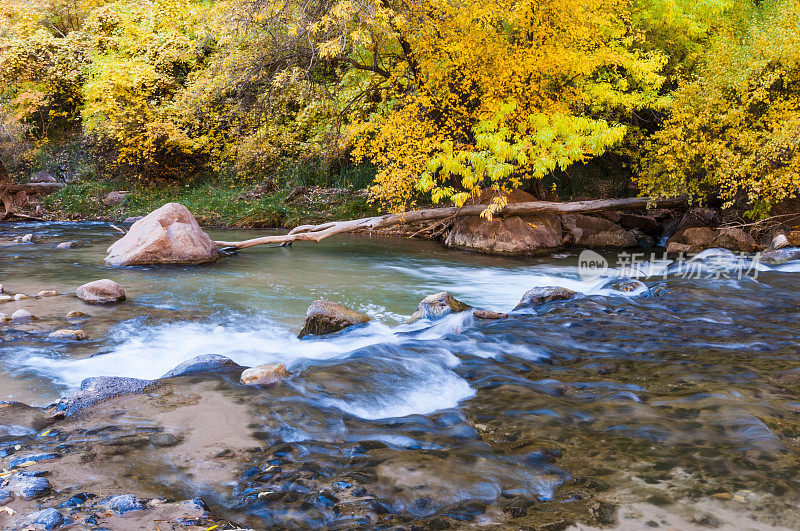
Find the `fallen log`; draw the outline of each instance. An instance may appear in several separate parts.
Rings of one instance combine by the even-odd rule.
[[[359,219],[325,223],[318,225],[303,225],[295,228],[285,235],[268,236],[235,242],[219,241],[214,242],[223,247],[240,249],[258,245],[273,244],[289,244],[295,241],[311,241],[318,242],[332,235],[366,229],[378,229],[404,223],[439,220],[447,218],[480,215],[488,206],[479,204],[456,207],[432,208],[394,214],[389,214]],[[684,205],[688,199],[684,197],[665,199],[643,198],[608,199],[570,202],[553,202],[537,201],[508,204],[497,215],[562,214],[596,212],[606,210],[620,210],[641,209],[650,207],[665,208]]]

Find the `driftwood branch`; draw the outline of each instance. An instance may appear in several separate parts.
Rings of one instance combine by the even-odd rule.
[[[447,218],[480,215],[488,205],[466,205],[461,207],[433,208],[344,221],[330,222],[319,225],[303,225],[295,228],[285,235],[268,236],[237,242],[220,241],[214,242],[223,247],[243,248],[265,244],[289,244],[295,241],[311,241],[318,242],[332,235],[366,229],[377,229],[405,223],[440,220]],[[498,215],[561,214],[596,212],[606,210],[620,210],[641,209],[649,207],[671,207],[680,206],[686,203],[686,197],[656,200],[644,197],[642,198],[610,199],[570,202],[550,202],[538,201],[508,204]]]

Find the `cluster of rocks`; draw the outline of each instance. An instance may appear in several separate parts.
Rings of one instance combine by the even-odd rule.
[[[718,211],[707,208],[694,208],[685,212],[668,209],[655,209],[638,213],[619,211],[603,211],[593,215],[581,214],[550,215],[496,216],[490,221],[478,216],[466,217],[456,221],[445,240],[445,245],[458,249],[503,255],[544,255],[568,246],[586,248],[617,249],[640,247],[650,248],[664,243],[667,252],[694,254],[708,248],[718,247],[737,252],[753,252],[771,246],[769,242],[759,245],[753,237],[738,227],[717,227],[721,222]],[[534,196],[516,189],[507,196],[508,204],[535,201]],[[489,190],[472,200],[473,204],[489,204],[494,194]],[[800,234],[793,236],[795,245],[800,245]]]

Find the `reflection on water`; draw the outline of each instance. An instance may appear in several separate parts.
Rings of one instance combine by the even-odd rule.
[[[0,278],[7,292],[35,293],[45,288],[70,293],[82,282],[108,277],[124,285],[130,302],[109,308],[87,307],[71,296],[1,304],[4,314],[25,306],[42,319],[27,327],[4,325],[0,357],[1,396],[41,405],[67,392],[88,376],[111,375],[157,378],[182,361],[204,353],[221,353],[246,366],[281,361],[294,373],[285,384],[267,389],[240,389],[234,377],[217,381],[214,401],[245,407],[250,418],[240,426],[259,449],[249,458],[255,470],[210,494],[231,519],[250,525],[388,525],[439,518],[449,526],[462,521],[529,525],[587,518],[594,524],[608,523],[604,500],[696,504],[735,495],[749,501],[741,507],[768,524],[790,527],[800,523],[793,504],[800,490],[796,477],[800,432],[800,314],[795,264],[760,270],[758,278],[689,279],[668,275],[666,295],[648,299],[607,289],[608,278],[580,280],[576,256],[522,260],[450,252],[430,243],[351,236],[285,248],[252,248],[209,267],[112,269],[102,263],[105,247],[118,236],[104,224],[4,225],[0,241],[29,231],[41,236],[37,245],[0,245]],[[434,323],[402,324],[425,294],[445,290],[476,307],[508,312],[532,286],[563,286],[588,296],[506,320],[480,321],[465,313]],[[332,299],[374,316],[373,324],[333,337],[299,341],[295,336],[308,305],[316,298]],[[63,316],[73,308],[92,314],[82,325],[92,339],[82,344],[46,340],[47,331],[67,326]],[[204,489],[200,480],[162,481],[185,496]],[[163,391],[138,407],[158,409],[166,399]],[[55,252],[56,242],[77,239],[80,248]],[[240,230],[224,239],[245,239],[251,234]],[[642,280],[649,286],[665,281],[660,277]],[[175,386],[174,395],[198,394]]]

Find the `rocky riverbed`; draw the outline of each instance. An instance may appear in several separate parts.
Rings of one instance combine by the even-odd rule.
[[[523,260],[446,252],[429,243],[348,237],[287,249],[253,249],[209,266],[116,268],[103,264],[106,246],[118,236],[104,224],[11,224],[0,228],[3,294],[12,296],[0,308],[9,317],[22,309],[34,316],[0,322],[0,453],[3,465],[0,522],[7,528],[165,529],[182,528],[418,528],[714,527],[795,528],[800,525],[797,504],[797,349],[800,339],[795,273],[800,270],[791,248],[739,279],[740,258],[726,251],[707,252],[690,267],[664,263],[647,277],[629,278],[613,267],[589,281],[579,276],[575,255]],[[125,294],[105,282],[101,291],[77,288],[102,278],[114,282]],[[36,229],[33,243],[9,243]],[[111,297],[102,304],[86,296],[90,291]],[[249,379],[241,380],[247,367],[261,367]],[[56,249],[62,241],[76,241],[73,249]]]

